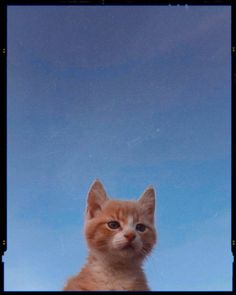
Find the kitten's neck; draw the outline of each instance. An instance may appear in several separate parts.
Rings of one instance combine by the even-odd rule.
[[[88,263],[91,264],[97,265],[98,264],[102,267],[106,268],[107,269],[113,269],[127,272],[128,271],[133,271],[134,269],[138,270],[138,269],[142,270],[142,260],[140,259],[127,259],[127,257],[123,259],[122,259],[118,256],[110,255],[106,253],[102,253],[95,251],[90,251],[88,258]]]
[[[86,264],[79,275],[77,280],[79,281],[79,287],[72,290],[105,290],[116,291],[120,290],[124,291],[141,290],[145,291],[149,290],[144,273],[141,266],[141,262],[134,259],[133,260],[129,259],[117,259],[117,257],[112,256],[107,253],[103,255],[95,251],[91,251],[88,256]]]

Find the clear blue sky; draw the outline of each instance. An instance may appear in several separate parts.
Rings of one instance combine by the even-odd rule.
[[[132,6],[92,6],[8,6],[8,113],[8,249],[4,256],[5,266],[5,290],[61,290],[67,278],[78,272],[85,261],[86,245],[83,236],[83,220],[87,191],[95,177],[101,180],[110,196],[123,199],[136,199],[143,191],[151,183],[157,190],[157,214],[156,223],[159,235],[159,240],[154,252],[145,265],[145,270],[152,290],[166,291],[231,290],[232,258],[230,247],[231,233],[231,71],[231,22],[229,6]]]

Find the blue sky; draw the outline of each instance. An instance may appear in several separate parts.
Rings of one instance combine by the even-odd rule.
[[[151,289],[159,291],[232,290],[232,257],[230,248],[231,232],[231,80],[231,23],[229,6],[91,6],[8,6],[8,55],[7,72],[8,110],[7,114],[8,130],[8,249],[4,256],[5,268],[5,290],[61,290],[67,278],[79,271],[86,258],[86,244],[83,238],[83,220],[88,188],[95,177],[100,179],[111,197],[125,199],[136,199],[151,183],[157,191],[157,210],[156,223],[159,239],[153,254],[146,262],[145,268]]]

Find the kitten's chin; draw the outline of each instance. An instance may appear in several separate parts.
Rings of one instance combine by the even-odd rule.
[[[133,263],[134,261],[139,264],[143,262],[144,257],[141,253],[140,251],[134,249],[133,246],[129,247],[127,246],[122,249],[112,248],[106,249],[106,251],[101,250],[99,251],[94,249],[92,252],[99,260],[107,261],[112,264],[120,264]]]
[[[129,244],[125,244],[127,245],[120,246],[119,248],[113,248],[112,251],[111,251],[114,256],[117,257],[125,259],[128,259],[141,258],[139,249],[133,245]]]

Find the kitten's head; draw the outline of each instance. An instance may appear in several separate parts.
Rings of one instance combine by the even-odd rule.
[[[147,256],[151,251],[156,241],[156,233],[154,225],[155,197],[155,192],[152,187],[148,187],[141,197],[136,201],[126,201],[109,199],[100,181],[96,180],[92,185],[88,193],[86,217],[85,228],[85,234],[88,245],[91,251],[95,251],[109,256],[116,257],[120,260],[134,258],[141,260]]]

